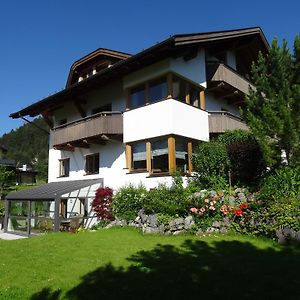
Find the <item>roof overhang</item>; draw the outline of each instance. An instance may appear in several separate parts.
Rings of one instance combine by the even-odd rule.
[[[225,42],[226,41],[230,43],[235,40],[242,39],[251,39],[251,46],[256,52],[260,51],[267,53],[269,46],[267,41],[260,27],[203,33],[175,35],[143,51],[122,60],[86,79],[80,82],[74,84],[61,91],[35,103],[17,112],[10,114],[10,118],[20,118],[28,115],[34,117],[42,113],[56,109],[61,106],[64,102],[79,97],[96,88],[110,81],[121,77],[169,56],[175,56],[181,53],[186,53],[197,47],[201,47],[205,45],[212,45]]]
[[[65,181],[53,182],[45,184],[35,187],[31,189],[14,192],[9,193],[6,197],[6,200],[13,201],[55,201],[56,199],[60,199],[64,195],[83,188],[91,186],[97,184],[103,184],[103,179],[98,179],[81,180],[69,181]]]

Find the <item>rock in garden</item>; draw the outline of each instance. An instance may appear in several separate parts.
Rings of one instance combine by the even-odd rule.
[[[216,228],[220,228],[221,226],[221,222],[217,221],[214,221],[212,225],[212,227]]]
[[[195,224],[194,220],[192,216],[187,216],[184,220],[184,229],[189,229]]]
[[[148,220],[147,220],[149,224],[150,227],[156,227],[158,226],[157,219],[157,215],[155,214],[151,215],[149,215],[148,218]]]

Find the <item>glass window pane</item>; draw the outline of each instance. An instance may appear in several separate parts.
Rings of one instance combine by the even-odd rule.
[[[163,172],[167,172],[169,171],[168,160],[168,147],[167,140],[163,140],[159,141],[156,141],[151,143],[152,166],[152,171],[155,173]]]
[[[146,170],[146,144],[144,143],[136,143],[132,145],[132,168],[135,170]]]
[[[166,79],[162,79],[159,81],[157,81],[150,84],[149,91],[149,102],[151,103],[156,102],[160,100],[165,99],[167,96],[167,86]]]
[[[173,83],[173,98],[182,102],[185,102],[186,100],[186,84],[183,80],[179,78],[174,76]]]
[[[200,97],[199,99],[200,94],[199,90],[196,89],[192,87],[190,87],[190,104],[196,107],[200,107]]]
[[[176,161],[176,168],[182,172],[187,172],[188,168],[188,160],[187,145],[187,141],[183,139],[179,138],[176,138]]]
[[[145,88],[143,87],[142,87],[132,90],[130,98],[130,108],[132,109],[145,105]]]

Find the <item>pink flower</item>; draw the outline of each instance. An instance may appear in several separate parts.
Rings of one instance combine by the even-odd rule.
[[[194,207],[189,210],[193,213],[197,213],[198,209]]]
[[[218,196],[216,193],[214,196],[213,194],[213,198],[216,198],[214,199],[218,198]]]
[[[200,216],[204,215],[202,214],[204,213],[199,211],[198,215]]]
[[[216,202],[217,201],[214,200],[210,201],[210,205],[213,206]]]
[[[209,206],[210,211],[211,210],[215,210],[215,207],[213,206]]]
[[[200,212],[203,213],[205,212],[205,208],[203,206],[201,209],[200,207]]]
[[[209,203],[209,199],[205,199],[204,201],[205,203]]]

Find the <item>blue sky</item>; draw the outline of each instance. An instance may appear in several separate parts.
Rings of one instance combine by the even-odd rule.
[[[212,31],[257,26],[261,26],[269,42],[276,36],[280,41],[285,37],[288,41],[291,48],[295,34],[300,34],[300,1],[296,0],[284,1],[265,1],[261,0],[243,1],[217,0],[213,1],[189,0],[182,1],[134,0],[119,1],[75,0],[12,0],[0,2],[0,99],[1,103],[0,116],[0,136],[21,125],[22,121],[9,119],[9,114],[37,101],[63,88],[71,65],[74,61],[94,50],[101,47],[132,53],[136,53],[174,34]]]

